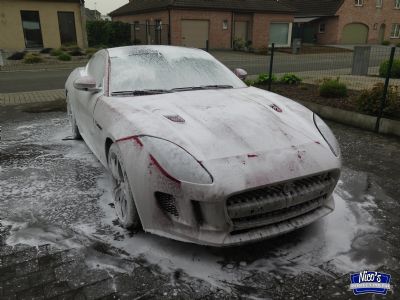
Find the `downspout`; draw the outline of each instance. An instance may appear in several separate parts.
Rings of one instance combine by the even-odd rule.
[[[234,45],[234,27],[235,29],[234,24],[234,13],[232,10],[231,17],[231,49],[233,49]]]
[[[88,39],[87,34],[86,19],[85,4],[84,0],[81,0],[80,3],[81,24],[82,28],[81,27],[83,42],[83,48],[88,48]]]
[[[171,27],[172,29],[171,24],[171,9],[169,5],[168,10],[168,45],[171,45]]]

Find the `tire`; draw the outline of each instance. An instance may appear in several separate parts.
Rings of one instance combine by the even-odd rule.
[[[82,139],[81,134],[80,134],[72,108],[70,101],[67,96],[67,112],[71,128],[72,134],[72,138],[77,140]]]
[[[112,191],[114,203],[115,211],[121,226],[127,229],[135,230],[140,229],[141,225],[140,220],[135,204],[132,192],[127,176],[125,168],[123,162],[120,150],[117,144],[112,144],[109,151],[108,160],[108,166],[110,170],[112,178]]]

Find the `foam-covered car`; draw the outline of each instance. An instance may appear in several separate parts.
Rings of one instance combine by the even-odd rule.
[[[68,113],[74,138],[82,137],[89,147],[111,174],[116,214],[121,225],[127,228],[142,228],[147,232],[183,241],[216,246],[230,246],[260,240],[282,234],[307,225],[332,212],[334,208],[333,191],[339,178],[341,165],[339,146],[330,129],[318,116],[300,104],[279,95],[246,85],[242,80],[245,75],[244,70],[231,71],[211,55],[201,50],[168,46],[131,46],[102,50],[96,53],[84,68],[74,69],[66,83]]]

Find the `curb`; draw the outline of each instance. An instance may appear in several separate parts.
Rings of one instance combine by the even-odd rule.
[[[50,102],[62,100],[65,100],[65,93],[64,89],[60,89],[56,90],[34,91],[30,92],[10,93],[6,93],[0,94],[0,106],[14,106],[24,104],[28,104],[46,102]]]
[[[324,118],[333,121],[344,124],[363,129],[370,131],[375,131],[375,126],[377,119],[377,117],[372,116],[359,113],[322,105],[310,102],[302,101],[296,101],[298,102]],[[397,136],[400,137],[400,121],[393,120],[385,118],[381,118],[380,124],[379,133]]]

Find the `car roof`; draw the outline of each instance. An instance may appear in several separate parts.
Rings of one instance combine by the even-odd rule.
[[[127,46],[123,47],[111,48],[107,49],[110,57],[126,57],[130,56],[134,54],[139,54],[154,53],[156,52],[166,57],[196,57],[200,58],[209,59],[213,57],[206,52],[202,50],[195,48],[191,48],[175,46],[157,45],[136,45],[134,46]]]

